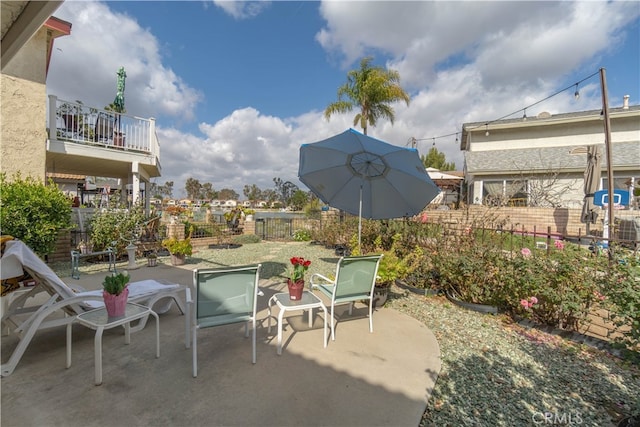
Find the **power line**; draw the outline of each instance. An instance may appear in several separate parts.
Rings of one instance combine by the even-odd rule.
[[[485,126],[487,127],[491,124],[504,119],[522,111],[523,113],[523,120],[526,120],[526,110],[552,98],[572,88],[576,88],[574,95],[577,99],[579,96],[578,86],[585,81],[590,79],[599,74],[599,70],[592,74],[550,95],[545,98],[503,116],[468,129],[469,130],[473,130]],[[444,135],[417,139],[413,137],[409,139],[408,143],[412,143],[414,147],[418,141],[422,141],[433,140],[435,146],[435,140],[450,137],[456,135],[456,143],[458,140],[457,136],[462,132],[457,131]]]

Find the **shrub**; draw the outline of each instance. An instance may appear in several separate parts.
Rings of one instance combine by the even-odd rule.
[[[609,309],[612,320],[618,326],[624,326],[628,328],[621,328],[622,335],[616,340],[630,348],[638,350],[640,343],[640,262],[637,258],[629,256],[609,266],[605,274],[600,276],[603,290],[601,295],[596,296],[603,301],[605,307]]]
[[[90,239],[95,251],[100,251],[112,246],[117,255],[125,254],[126,248],[132,241],[136,241],[141,233],[141,228],[146,219],[141,205],[137,205],[129,209],[124,209],[114,208],[99,210],[92,218],[90,224]]]
[[[306,229],[298,229],[300,230],[296,230],[293,234],[293,240],[301,242],[302,241],[310,241],[311,239],[311,231],[310,231]]]
[[[39,255],[44,256],[52,252],[55,248],[55,244],[59,230],[71,227],[71,200],[50,181],[48,186],[30,177],[23,179],[17,173],[10,182],[3,172],[0,176],[0,221],[1,233],[10,235],[21,240]]]
[[[185,255],[192,256],[192,246],[190,238],[182,239],[177,239],[174,237],[162,241],[162,246],[166,248],[172,255]]]
[[[521,313],[522,309],[519,300],[534,295],[539,302],[530,310],[530,316],[537,322],[565,329],[577,329],[579,320],[585,318],[590,309],[598,300],[597,296],[601,290],[602,271],[606,266],[606,258],[592,257],[590,253],[579,246],[558,241],[556,245],[548,251],[535,253],[527,248],[523,248],[524,254],[531,253],[527,256],[520,254],[513,259],[511,277],[513,281],[513,288],[505,297],[507,306],[515,313]]]
[[[232,236],[232,243],[239,244],[247,244],[258,243],[262,242],[260,236],[253,234],[246,234],[242,235]]]

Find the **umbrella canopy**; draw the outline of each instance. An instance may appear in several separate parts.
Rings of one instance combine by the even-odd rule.
[[[598,215],[599,208],[594,203],[594,194],[599,188],[599,183],[601,176],[601,156],[599,148],[597,145],[592,145],[587,148],[587,166],[584,175],[584,203],[581,217],[581,221],[587,224],[587,231],[588,229],[588,225],[596,222]]]
[[[360,241],[361,218],[385,219],[416,215],[441,191],[428,176],[416,150],[395,146],[350,129],[342,133],[318,142],[301,145],[298,178],[324,202],[333,207],[360,216],[359,236]]]
[[[125,85],[126,73],[124,67],[120,67],[117,73],[117,91],[116,96],[114,100],[115,111],[122,114],[125,110],[125,102],[124,97]]]

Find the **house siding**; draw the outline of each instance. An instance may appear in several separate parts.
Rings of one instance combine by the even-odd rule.
[[[467,123],[463,125],[461,145],[465,158],[465,178],[469,188],[466,202],[470,204],[482,204],[487,202],[484,186],[485,182],[506,181],[526,182],[528,186],[548,193],[549,198],[534,197],[528,192],[528,206],[560,206],[568,208],[578,208],[582,206],[584,198],[582,186],[587,163],[586,146],[598,145],[600,149],[602,170],[601,179],[606,179],[609,160],[612,165],[614,179],[629,178],[631,185],[640,181],[640,105],[627,108],[615,108],[611,110],[611,160],[607,156],[603,123],[599,110],[550,115],[542,115],[525,120],[517,119],[504,120],[488,123]],[[510,195],[505,193],[504,197],[508,199]]]

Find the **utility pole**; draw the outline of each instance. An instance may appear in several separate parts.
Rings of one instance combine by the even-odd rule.
[[[610,260],[613,259],[613,249],[611,244],[611,240],[614,236],[614,199],[612,154],[611,139],[610,120],[608,104],[608,95],[606,81],[606,72],[604,68],[600,68],[600,78],[602,94],[603,114],[605,138],[605,146],[607,162],[608,203],[607,205],[608,211],[607,215],[608,221],[608,227],[606,227],[607,237],[608,238],[607,243],[609,256]]]

